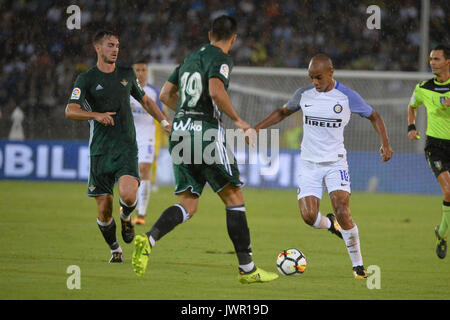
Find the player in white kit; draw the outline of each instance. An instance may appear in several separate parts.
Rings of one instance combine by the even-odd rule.
[[[306,223],[318,229],[327,229],[344,239],[352,263],[354,278],[368,278],[364,267],[361,253],[358,229],[350,214],[349,201],[351,192],[350,179],[344,144],[344,128],[349,122],[351,113],[355,113],[370,120],[376,132],[380,136],[381,142],[380,154],[383,162],[388,161],[393,155],[384,123],[380,115],[375,111],[363,100],[359,94],[333,79],[334,70],[331,61],[327,55],[319,54],[311,59],[308,70],[312,84],[298,89],[290,100],[281,108],[274,111],[265,119],[255,126],[256,131],[263,129],[278,123],[296,111],[302,110],[303,118],[303,137],[301,145],[301,159],[299,180],[298,199],[301,215]],[[320,202],[325,187],[329,193],[335,215],[331,214],[324,217],[319,210]]]
[[[145,218],[150,196],[151,184],[151,170],[155,155],[155,122],[153,117],[143,109],[139,102],[130,96],[130,103],[136,131],[136,138],[138,146],[138,156],[139,170],[141,181],[138,189],[137,216],[134,220],[134,224],[138,224],[145,225]],[[141,87],[150,98],[155,102],[162,112],[164,112],[162,103],[159,99],[160,90],[146,82],[148,73],[146,62],[139,61],[132,65]]]

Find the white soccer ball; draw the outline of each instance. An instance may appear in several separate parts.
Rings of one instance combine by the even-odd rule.
[[[306,258],[300,250],[293,248],[290,249],[287,249],[282,251],[278,256],[277,261],[277,268],[279,272],[283,275],[290,276],[297,276],[301,274],[305,271],[306,267]]]

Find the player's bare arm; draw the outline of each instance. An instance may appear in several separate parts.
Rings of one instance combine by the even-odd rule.
[[[412,107],[410,104],[408,107],[408,127],[412,125],[415,127],[415,123],[417,116],[417,109]],[[411,130],[408,130],[408,139],[411,140],[418,140],[419,138],[419,133],[416,128]]]
[[[380,153],[382,157],[382,161],[385,162],[391,159],[393,155],[393,152],[390,146],[390,144],[386,128],[383,120],[381,116],[375,111],[373,111],[371,115],[368,118],[371,122],[375,130],[380,137],[381,143]]]
[[[240,118],[240,117],[232,106],[231,102],[225,88],[224,83],[220,79],[216,78],[209,78],[209,92],[212,99],[219,109],[227,115],[234,123],[237,127],[245,131],[249,129],[250,125],[246,122]]]
[[[285,106],[282,107],[274,111],[268,116],[254,127],[257,133],[260,129],[264,129],[276,124],[282,121],[289,116],[295,112],[291,110],[290,110]]]
[[[114,126],[114,121],[113,117],[117,112],[108,112],[102,113],[94,112],[90,112],[83,110],[79,104],[72,103],[67,105],[65,111],[65,115],[67,119],[75,120],[79,121],[88,120],[94,120],[100,123],[105,126]]]
[[[160,93],[160,97],[159,97],[162,102],[174,111],[176,111],[176,109],[178,98],[178,86],[177,86],[172,83],[168,81],[166,81],[162,88]]]
[[[168,119],[164,113],[160,110],[156,104],[151,98],[146,95],[145,94],[140,102],[144,109],[158,121],[159,121],[166,132],[170,132],[171,126],[171,125]]]

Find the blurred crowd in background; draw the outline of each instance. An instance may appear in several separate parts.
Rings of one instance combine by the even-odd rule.
[[[136,59],[146,58],[148,62],[171,64],[180,63],[186,55],[208,42],[207,33],[212,19],[223,14],[233,15],[238,20],[238,40],[231,52],[236,66],[252,66],[306,68],[310,57],[319,52],[330,54],[336,69],[351,69],[417,71],[420,41],[420,0],[378,1],[346,0],[324,1],[290,0],[279,1],[269,0],[157,0],[141,1],[73,0],[69,1],[21,0],[0,0],[0,119],[0,128],[4,128],[5,121],[11,123],[10,115],[18,105],[23,111],[26,118],[37,114],[51,118],[55,112],[62,115],[76,76],[97,63],[91,40],[93,33],[100,28],[112,29],[120,34],[119,65],[129,65]],[[439,43],[449,43],[450,1],[431,0],[430,17],[430,48]],[[81,30],[69,30],[65,23],[70,14],[65,11],[70,4],[77,4],[81,10]],[[370,4],[377,4],[381,9],[381,29],[369,30],[365,24],[369,15],[366,11]],[[5,130],[0,130],[0,137],[5,137]]]

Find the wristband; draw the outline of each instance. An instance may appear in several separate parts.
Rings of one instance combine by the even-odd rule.
[[[169,123],[168,121],[164,119],[165,120],[163,120],[160,122],[161,126],[165,128],[166,127],[170,124]]]
[[[413,131],[411,130],[416,130],[416,128],[415,124],[412,124],[408,125],[408,132]]]

